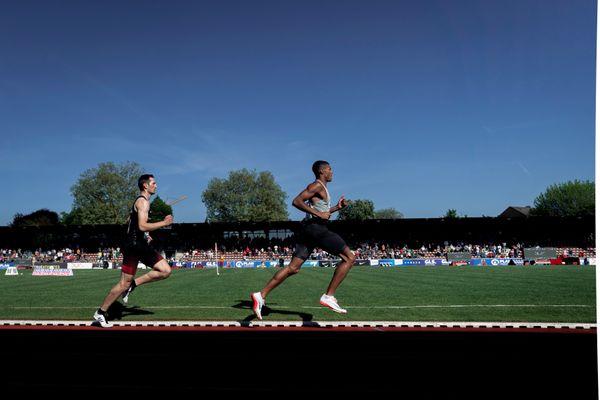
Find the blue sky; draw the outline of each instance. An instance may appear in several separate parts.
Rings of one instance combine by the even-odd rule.
[[[3,1],[0,16],[0,175],[3,185],[0,225],[9,224],[16,213],[28,214],[43,207],[59,213],[72,210],[71,187],[83,172],[103,162],[136,162],[156,176],[161,198],[168,200],[187,194],[188,199],[174,206],[175,222],[203,222],[207,213],[200,197],[211,177],[226,178],[231,170],[270,171],[288,196],[287,203],[312,180],[311,163],[320,158],[331,162],[335,176],[329,187],[332,197],[373,200],[376,209],[393,207],[409,218],[438,218],[450,208],[470,217],[496,216],[507,207],[533,205],[535,197],[552,184],[575,180],[595,180],[595,107],[596,1],[584,0],[241,1],[168,1]],[[289,206],[290,218],[299,220],[303,215]]]

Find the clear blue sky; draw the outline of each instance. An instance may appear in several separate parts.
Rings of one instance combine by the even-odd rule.
[[[187,194],[188,199],[174,206],[175,222],[204,222],[206,211],[200,197],[211,177],[226,178],[231,170],[270,171],[288,196],[287,203],[312,180],[311,163],[320,158],[331,162],[335,176],[329,187],[333,198],[372,199],[376,209],[393,207],[409,218],[438,218],[452,208],[469,217],[496,216],[508,206],[532,206],[535,198],[552,184],[575,180],[595,180],[595,108],[596,0],[592,0],[230,1],[24,1],[3,1],[0,16],[0,177],[3,185],[0,225],[9,224],[16,213],[28,214],[44,207],[58,213],[72,210],[71,187],[84,171],[107,161],[134,161],[156,176],[161,198],[168,200]],[[291,219],[302,216],[289,205]]]

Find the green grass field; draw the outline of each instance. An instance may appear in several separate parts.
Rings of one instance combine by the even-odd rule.
[[[299,274],[290,278],[270,294],[263,316],[265,321],[454,321],[596,323],[595,266],[422,267],[379,267],[355,266],[335,294],[341,306],[348,309],[348,315],[337,314],[319,305],[318,301],[328,284],[333,272],[331,268],[303,268]],[[236,321],[254,319],[249,293],[259,290],[274,273],[275,269],[221,269],[218,277],[214,269],[174,269],[170,279],[139,287],[131,296],[126,306],[118,301],[111,310],[111,314],[124,321],[186,320],[199,321]],[[119,276],[120,270],[75,270],[73,277],[49,277],[31,276],[31,270],[20,270],[21,276],[0,276],[0,320],[89,320]],[[138,276],[146,271],[138,270]]]

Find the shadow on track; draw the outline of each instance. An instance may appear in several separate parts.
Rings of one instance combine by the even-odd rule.
[[[263,317],[276,314],[281,315],[290,316],[288,315],[298,316],[304,322],[309,322],[313,321],[313,315],[309,313],[285,310],[274,308],[268,305],[264,305],[262,309],[262,313]],[[257,319],[252,310],[252,301],[248,300],[240,300],[231,307],[241,309],[246,309],[250,311],[250,315],[241,321],[251,321]],[[288,320],[288,318],[282,318],[282,320]]]
[[[130,316],[149,315],[153,315],[154,312],[143,309],[138,306],[132,306],[128,307],[119,302],[114,302],[108,310],[109,321],[121,320],[124,317]]]

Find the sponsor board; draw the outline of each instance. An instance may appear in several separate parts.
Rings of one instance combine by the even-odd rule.
[[[319,261],[319,266],[322,267],[333,267],[337,266],[338,261],[336,260],[321,260],[323,261]]]
[[[468,252],[448,252],[447,257],[448,261],[453,262],[455,266],[457,262],[468,262],[471,258],[471,254]]]
[[[469,263],[465,261],[455,261],[451,262],[451,265],[454,266],[462,266],[469,265]]]
[[[447,266],[451,265],[451,262],[445,259],[425,259],[425,265],[432,266],[440,266],[444,265]]]
[[[476,266],[498,266],[519,265],[523,265],[525,261],[521,258],[482,258],[476,259],[478,258],[472,258],[469,264]]]
[[[404,259],[384,260],[387,261],[393,261],[392,265],[397,266],[443,266],[443,265],[447,266],[451,265],[451,262],[445,259],[439,258],[434,259]]]
[[[235,261],[234,265],[232,265],[236,268],[251,268],[256,267],[260,265],[260,261],[246,261],[240,260],[242,261]]]
[[[418,266],[426,265],[425,260],[426,259],[403,259],[401,264],[399,265],[408,266],[413,266],[420,265]]]
[[[524,248],[524,258],[528,260],[547,260],[555,258],[557,254],[556,248],[546,247],[543,248],[538,247],[534,248]]]
[[[306,260],[302,265],[302,267],[312,267],[319,266],[319,261],[317,260]]]
[[[203,268],[203,264],[206,262],[192,261],[175,261],[170,264],[172,268]]]
[[[67,268],[70,269],[92,269],[93,265],[93,263],[89,262],[71,262],[67,263]]]
[[[48,267],[43,266],[33,268],[32,276],[73,276],[73,270],[66,268],[54,268],[54,266]]]
[[[223,262],[219,261],[204,261],[200,263],[193,263],[195,268],[259,268],[264,268],[279,267],[279,261],[273,260],[234,260],[232,261],[227,261]],[[290,261],[286,260],[283,265],[288,265]]]

